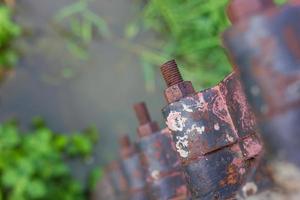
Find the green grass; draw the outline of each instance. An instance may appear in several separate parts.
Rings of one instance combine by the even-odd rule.
[[[92,0],[76,0],[75,2],[62,8],[63,9],[59,10],[55,17],[55,21],[67,32],[67,46],[69,51],[77,58],[82,60],[86,60],[89,56],[87,52],[88,48],[96,35],[100,35],[104,37],[109,37],[110,34],[109,29],[105,21],[98,15],[90,9],[89,4]],[[63,25],[65,22],[66,26]]]

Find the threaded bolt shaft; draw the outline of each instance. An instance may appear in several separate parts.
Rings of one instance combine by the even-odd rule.
[[[151,122],[151,118],[149,114],[148,110],[145,103],[143,102],[138,103],[134,104],[133,108],[134,108],[136,115],[140,125],[141,125]]]
[[[164,79],[168,87],[175,85],[179,83],[183,82],[183,80],[177,65],[175,61],[176,60],[170,60],[161,66],[161,71]]]

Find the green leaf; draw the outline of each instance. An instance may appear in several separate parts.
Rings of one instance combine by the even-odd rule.
[[[86,1],[80,1],[76,2],[72,4],[61,9],[55,17],[56,20],[59,21],[63,20],[63,19],[71,16],[72,15],[79,13],[83,11],[87,8],[87,4]]]
[[[93,188],[94,190],[96,186],[99,181],[100,181],[104,174],[102,168],[96,167],[98,168],[93,169],[90,174],[89,177],[89,188],[93,190]]]
[[[20,174],[18,174],[17,170],[16,170],[13,168],[9,169],[6,169],[3,173],[1,179],[1,181],[5,187],[10,187],[15,185],[18,181],[20,177]]]
[[[79,154],[85,156],[89,155],[91,153],[92,149],[92,142],[88,139],[82,135],[78,134],[74,134],[71,139],[71,143],[68,149],[68,153],[73,156],[77,154]]]
[[[125,37],[129,39],[131,39],[135,37],[139,32],[139,28],[138,24],[134,23],[131,23],[127,25],[125,31]]]
[[[29,184],[28,184],[26,188],[26,192],[27,192],[30,199],[36,199],[45,197],[45,196],[47,192],[47,187],[43,181],[41,180],[31,180]]]

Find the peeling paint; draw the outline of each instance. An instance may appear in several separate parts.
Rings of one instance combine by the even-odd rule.
[[[228,134],[226,135],[226,139],[230,142],[234,142],[234,138]]]
[[[205,126],[199,126],[201,127],[197,126],[195,125],[197,124],[193,124],[191,128],[189,129],[187,129],[186,134],[195,133],[197,133],[201,135],[205,132]]]
[[[182,104],[183,108],[184,111],[188,112],[192,112],[194,111],[190,108],[193,107],[185,104]]]
[[[197,108],[202,111],[204,111],[208,109],[208,104],[205,100],[202,93],[199,93],[198,96],[199,100],[198,98],[198,102],[196,102],[197,104]]]
[[[242,190],[245,197],[248,197],[256,193],[257,193],[258,187],[257,189],[257,185],[253,182],[248,182],[244,185],[246,186],[243,186]]]
[[[181,157],[186,158],[187,158],[189,154],[188,145],[188,136],[186,135],[182,137],[177,136],[177,138],[176,147],[177,151]]]
[[[186,123],[187,119],[182,117],[180,112],[172,111],[167,118],[166,124],[170,130],[175,131],[182,131],[185,126],[185,121]]]
[[[151,172],[151,176],[154,180],[158,180],[159,178],[160,173],[159,172],[158,170],[154,170]]]
[[[214,123],[214,128],[216,131],[220,130],[220,127],[218,123],[216,123],[215,125]]]

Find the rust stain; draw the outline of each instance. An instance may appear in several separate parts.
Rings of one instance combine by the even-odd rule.
[[[229,165],[228,170],[227,168],[227,172],[228,176],[225,179],[220,182],[220,185],[224,186],[227,185],[233,185],[237,184],[239,179],[237,174],[236,171],[236,167],[233,165]]]
[[[291,25],[290,25],[283,29],[284,37],[285,40],[288,47],[291,52],[296,58],[300,59],[300,43],[298,34],[296,32]]]

